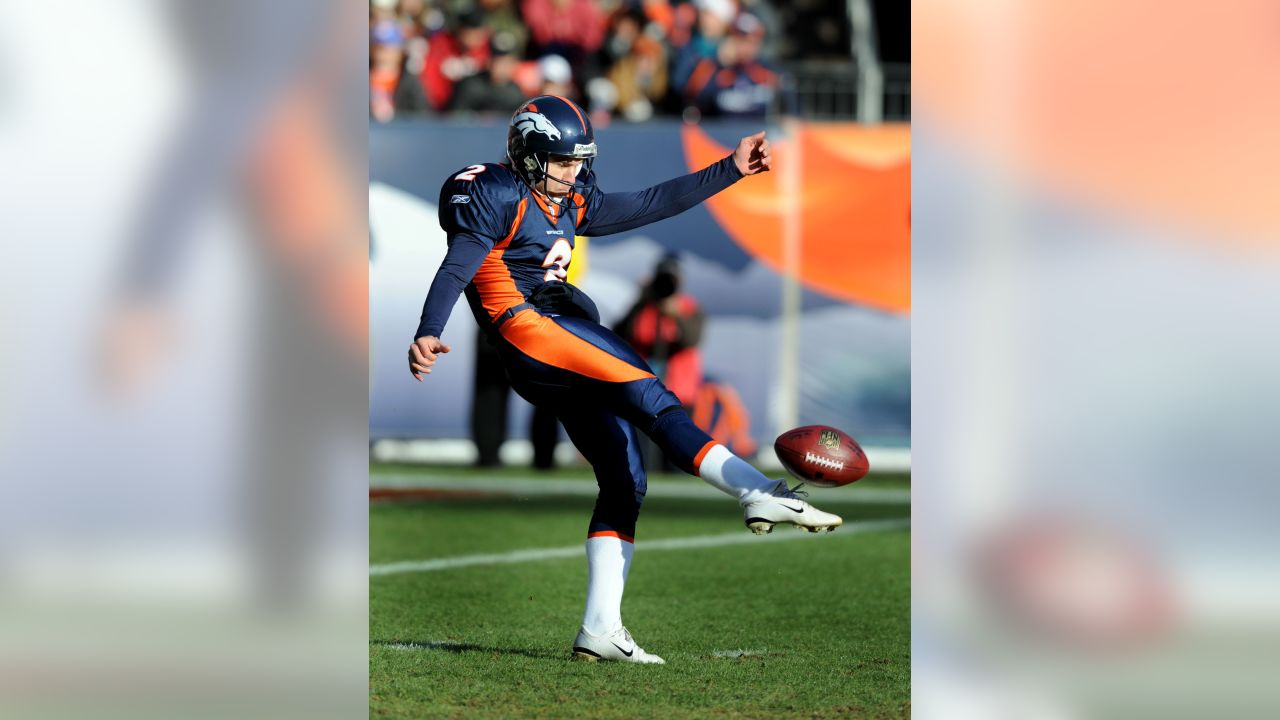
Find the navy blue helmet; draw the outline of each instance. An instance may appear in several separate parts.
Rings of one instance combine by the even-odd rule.
[[[593,128],[586,114],[578,105],[567,99],[559,96],[544,95],[533,98],[522,104],[511,117],[508,135],[507,150],[513,168],[530,188],[540,191],[543,179],[547,179],[547,166],[550,155],[583,159],[583,164],[565,202],[570,209],[579,207],[574,194],[581,196],[583,205],[595,190],[595,180],[592,165],[597,152]],[[562,182],[553,178],[549,182]]]

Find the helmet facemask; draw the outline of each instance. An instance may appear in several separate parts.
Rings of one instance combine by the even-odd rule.
[[[551,155],[547,153],[533,153],[530,157],[538,167],[531,170],[530,174],[533,179],[532,189],[544,193],[547,197],[556,199],[564,210],[576,210],[585,207],[596,190],[593,163],[595,158],[594,154],[579,157],[556,155],[557,158],[581,159],[582,163],[571,184],[551,176],[548,170]],[[553,188],[567,190],[565,195],[553,195],[549,190]]]

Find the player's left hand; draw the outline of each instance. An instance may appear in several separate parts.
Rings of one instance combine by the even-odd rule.
[[[743,138],[736,147],[733,156],[736,166],[744,176],[766,172],[771,170],[770,144],[765,138],[765,130],[750,136]]]
[[[408,355],[410,372],[417,381],[422,382],[422,374],[430,374],[432,365],[436,362],[439,354],[450,352],[451,348],[443,343],[436,337],[427,335],[417,338],[410,347]]]

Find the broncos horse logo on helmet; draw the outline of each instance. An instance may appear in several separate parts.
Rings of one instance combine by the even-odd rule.
[[[553,140],[560,140],[561,134],[557,128],[542,114],[534,112],[519,112],[512,120],[512,126],[520,131],[523,137],[527,139],[529,133],[535,131],[546,135]]]
[[[592,167],[597,150],[592,126],[585,112],[571,100],[558,96],[545,95],[530,99],[517,108],[510,121],[507,148],[512,167],[532,190],[541,191],[543,180],[548,180],[547,167],[551,155],[581,159],[584,163],[564,202],[565,209],[576,209],[583,206],[595,191],[595,179]]]

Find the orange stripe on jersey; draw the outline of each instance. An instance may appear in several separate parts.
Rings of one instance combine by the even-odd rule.
[[[501,247],[505,248],[511,241],[514,237],[524,217],[527,207],[527,197],[522,199],[518,205],[516,217],[507,235],[500,241],[496,247]]]
[[[566,103],[569,107],[573,109],[579,120],[582,126],[583,132],[586,132],[586,125],[582,115],[577,108],[576,104],[561,96],[553,96],[551,97],[555,97]]]
[[[518,289],[502,259],[503,254],[520,226],[527,208],[527,197],[519,203],[516,217],[508,234],[485,257],[472,280],[478,292],[483,306],[491,319],[495,319],[507,309],[524,302],[525,298]]]
[[[614,531],[597,531],[589,533],[588,538],[607,537],[614,537],[626,542],[634,544],[634,538]]]
[[[573,198],[575,203],[578,207],[577,215],[575,223],[575,227],[580,227],[586,211],[586,202],[584,197],[577,193],[573,193]]]
[[[609,382],[627,382],[655,377],[651,373],[635,367],[559,326],[552,319],[531,310],[526,310],[518,313],[502,325],[500,332],[505,339],[526,355],[540,362],[598,380]]]
[[[693,465],[695,472],[700,474],[700,466],[706,455],[717,443],[715,440],[711,440],[702,447],[696,455],[693,461]]]

